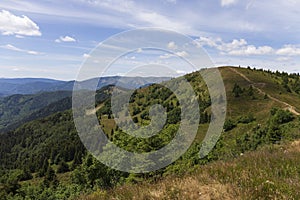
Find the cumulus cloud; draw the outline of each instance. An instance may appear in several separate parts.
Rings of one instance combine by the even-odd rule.
[[[283,47],[277,50],[276,54],[283,56],[299,56],[300,54],[300,48],[295,45],[284,45]]]
[[[29,18],[28,17],[24,15],[20,16],[17,16],[13,14],[6,10],[1,10],[0,13],[0,30],[3,36],[4,35],[15,35],[22,36],[20,35],[29,36],[40,36],[42,35],[39,29],[39,26]]]
[[[244,39],[238,39],[240,40],[234,39],[232,42],[228,43],[222,43],[222,45],[218,46],[219,48],[219,50],[226,51],[231,51],[241,48],[246,48],[244,47],[248,48],[250,46],[247,46],[247,41]]]
[[[172,41],[168,43],[167,47],[170,49],[174,50],[178,48],[175,42],[173,41]]]
[[[0,46],[0,48],[9,50],[13,51],[22,52],[33,55],[36,55],[41,54],[40,52],[29,50],[22,49],[14,46],[10,44],[6,44],[8,45],[4,45]]]
[[[61,36],[61,37],[55,40],[55,42],[59,43],[62,42],[76,42],[76,39],[72,37],[68,36]]]
[[[213,39],[215,38],[203,37],[198,37],[200,38],[196,39],[193,41],[196,46],[200,47],[204,46],[215,47],[219,46],[216,44],[223,41],[222,40],[221,38]]]
[[[253,45],[249,45],[247,41],[244,39],[235,39],[230,42],[226,43],[220,38],[213,39],[215,38],[200,37],[194,41],[195,43],[198,47],[203,46],[208,46],[216,49],[220,51],[222,53],[220,54],[231,55],[239,56],[248,55],[265,55],[269,54],[274,53],[274,49],[272,47],[268,46],[261,46],[257,47]]]
[[[274,49],[272,47],[268,46],[264,46],[256,47],[253,45],[247,45],[249,46],[244,46],[240,49],[233,50],[228,52],[229,55],[264,55],[273,53]]]
[[[222,7],[231,5],[237,3],[238,0],[221,0],[221,5]]]
[[[199,37],[199,38],[194,40],[194,44],[198,47],[204,47],[204,46],[212,48],[218,50],[221,55],[242,56],[265,55],[280,56],[275,60],[280,61],[287,61],[291,59],[291,57],[300,56],[300,45],[291,45],[293,44],[284,45],[280,48],[275,49],[270,46],[257,46],[248,44],[248,42],[244,39],[235,39],[230,42],[225,42],[220,38]]]

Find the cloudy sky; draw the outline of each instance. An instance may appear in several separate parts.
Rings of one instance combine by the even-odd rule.
[[[66,0],[62,1],[50,0],[33,1],[25,0],[20,1],[0,0],[0,77],[44,77],[67,80],[75,79],[80,67],[91,51],[97,44],[113,35],[127,30],[144,27],[153,27],[173,30],[184,34],[190,37],[208,53],[215,66],[228,65],[254,66],[260,68],[266,68],[291,72],[300,72],[300,1],[294,0],[213,0],[209,1],[203,0],[196,1],[174,0],[140,1],[122,0]],[[170,41],[166,46],[170,48],[176,47],[176,41]],[[165,59],[167,55],[157,56],[157,59]],[[130,60],[135,60],[135,56],[129,56]],[[183,52],[178,52],[181,56],[185,56]]]

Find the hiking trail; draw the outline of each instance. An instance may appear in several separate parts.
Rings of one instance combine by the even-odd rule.
[[[229,69],[239,75],[252,85],[252,87],[258,91],[260,93],[268,96],[268,98],[272,99],[272,100],[282,104],[286,106],[286,108],[285,109],[298,116],[300,115],[300,113],[296,111],[296,108],[288,103],[278,99],[278,98],[272,96],[263,91],[261,88],[257,87],[257,85],[265,85],[265,83],[256,83],[252,81],[245,75],[234,68],[230,67],[229,68]]]

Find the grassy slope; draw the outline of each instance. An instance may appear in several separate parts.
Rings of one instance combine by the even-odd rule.
[[[149,183],[145,182],[133,185],[127,184],[116,188],[110,191],[103,191],[99,190],[92,194],[87,196],[82,196],[78,199],[86,200],[107,199],[120,199],[124,200],[137,199],[191,199],[189,200],[198,199],[300,199],[300,180],[299,175],[300,171],[299,167],[300,159],[300,141],[296,141],[282,145],[268,146],[253,152],[249,152],[229,161],[217,161],[203,166],[199,166],[195,171],[181,177],[175,176],[170,176],[155,183]]]
[[[228,68],[221,68],[220,70],[223,78],[227,94],[227,98],[228,104],[227,113],[228,117],[235,117],[249,113],[253,113],[257,117],[258,121],[263,121],[268,115],[271,108],[275,106],[284,108],[284,105],[275,101],[271,99],[264,99],[264,95],[260,94],[257,90],[254,90],[256,99],[251,98],[243,96],[240,98],[235,98],[232,94],[232,89],[235,83],[239,84],[242,88],[249,88],[251,84],[241,76]],[[259,88],[266,93],[286,102],[299,107],[300,103],[300,98],[294,94],[287,93],[282,86],[277,84],[277,80],[270,75],[264,72],[252,70],[241,68],[234,68],[238,71],[243,74],[247,77],[252,81],[256,83],[262,83],[260,84],[254,84]],[[283,95],[278,95],[280,91]]]
[[[227,119],[232,119],[237,120],[239,117],[251,114],[256,118],[256,122],[251,124],[238,124],[238,127],[231,133],[238,134],[251,129],[259,124],[266,124],[268,118],[272,107],[286,108],[285,104],[279,102],[269,98],[265,98],[265,95],[260,93],[258,90],[254,89],[254,99],[246,95],[243,95],[237,99],[232,93],[232,89],[236,83],[246,90],[252,85],[240,75],[234,72],[228,67],[221,67],[220,71],[222,75],[226,89],[228,106],[227,109]],[[299,95],[286,92],[284,88],[280,84],[279,86],[280,80],[275,75],[271,75],[265,72],[240,68],[233,68],[248,77],[252,81],[258,84],[254,84],[255,86],[270,96],[277,98],[280,100],[292,105],[296,107],[296,110],[300,110],[300,100]],[[191,78],[191,84],[200,96],[207,96],[206,92],[199,92],[203,90],[207,90],[203,81],[198,72],[195,72],[187,76]],[[143,88],[137,92],[145,97],[135,99],[134,103],[132,103],[130,109],[132,115],[132,107],[139,107],[143,112],[143,107],[139,105],[147,105],[146,95],[149,94],[149,88]],[[108,119],[107,116],[103,116],[99,123],[103,125],[105,132],[109,134],[116,125],[114,119]],[[198,134],[195,141],[201,141],[206,133],[208,127],[206,123],[199,126]],[[141,113],[131,116],[133,117],[137,117],[142,124],[147,125],[151,121],[143,120],[141,118]],[[168,99],[172,99],[175,95],[171,95]],[[103,108],[103,104],[98,106]]]
[[[275,76],[262,71],[250,70],[242,68],[238,69],[238,70],[244,74],[255,83],[264,83],[264,85],[258,86],[262,89],[268,94],[273,96],[274,97],[286,102],[296,107],[296,110],[300,111],[300,100],[299,95],[298,95],[294,93],[288,93],[283,87],[279,85],[282,81]]]
[[[227,147],[225,152],[220,155],[223,161],[217,161],[204,166],[197,166],[196,171],[181,177],[170,176],[154,184],[142,182],[137,185],[125,185],[108,192],[100,190],[90,195],[80,197],[80,199],[189,199],[246,199],[244,198],[253,199],[272,199],[276,198],[281,199],[299,199],[299,176],[300,172],[299,167],[299,143],[295,144],[291,147],[288,145],[266,147],[257,151],[248,153],[235,159],[232,156],[231,150],[237,146],[235,139],[245,132],[249,132],[259,124],[265,125],[270,115],[270,108],[275,107],[286,108],[286,105],[271,98],[265,98],[265,95],[254,88],[254,98],[244,95],[238,98],[234,97],[232,93],[232,89],[235,83],[246,89],[253,85],[239,74],[226,67],[220,69],[226,89],[228,103],[227,114],[227,118],[238,119],[236,118],[252,113],[257,121],[247,124],[238,124],[236,128],[223,134],[224,140]],[[292,93],[288,93],[280,84],[280,78],[262,71],[258,71],[240,68],[234,69],[243,74],[254,83],[255,86],[268,95],[296,107],[297,112],[300,107],[300,100],[299,95]],[[202,139],[207,127],[206,125],[200,125],[197,138],[198,141]],[[298,125],[289,130],[295,135],[300,135]]]

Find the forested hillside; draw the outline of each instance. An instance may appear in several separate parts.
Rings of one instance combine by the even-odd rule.
[[[40,93],[29,95],[24,95],[18,94],[7,97],[0,99],[0,133],[13,129],[25,122],[35,119],[39,117],[45,117],[56,112],[65,110],[71,107],[65,107],[68,102],[62,102],[58,103],[57,101],[61,101],[67,97],[71,98],[72,93],[69,91],[59,91],[55,92]],[[50,108],[49,105],[53,111],[52,113],[50,109],[47,110],[46,107]],[[36,113],[43,109],[44,112]],[[57,107],[60,106],[61,108]]]

